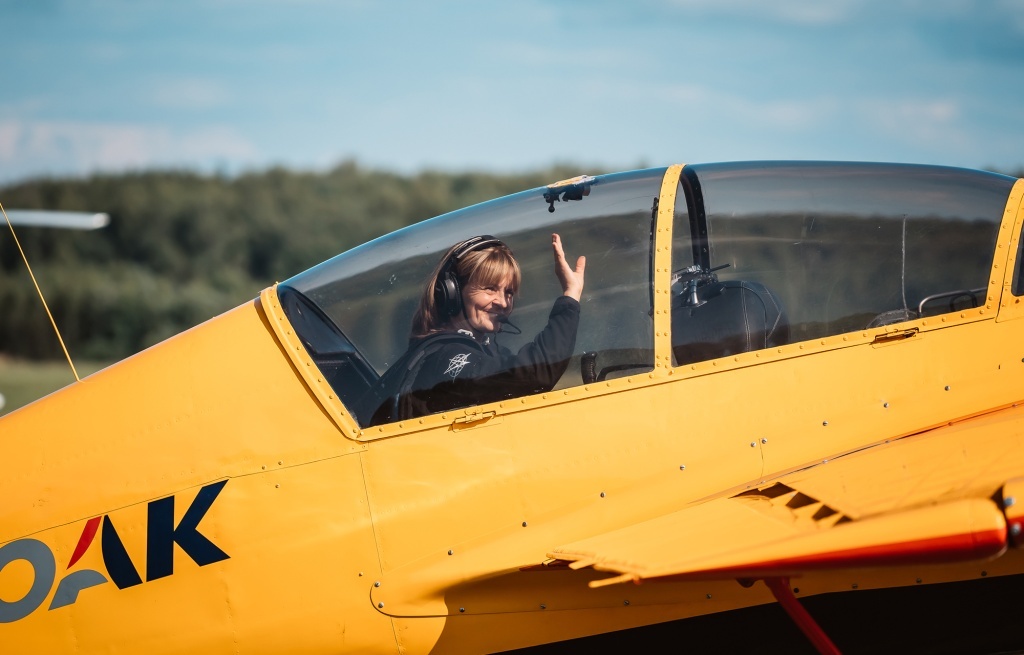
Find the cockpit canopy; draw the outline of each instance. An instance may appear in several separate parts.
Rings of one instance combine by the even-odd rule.
[[[946,167],[885,164],[806,162],[748,162],[685,166],[677,181],[671,238],[655,229],[665,168],[567,180],[460,210],[398,231],[351,250],[282,283],[277,289],[285,310],[312,357],[349,411],[408,348],[412,315],[429,275],[450,245],[475,235],[492,234],[513,248],[524,277],[510,320],[522,333],[502,332],[495,338],[513,352],[541,330],[560,288],[552,270],[550,234],[560,233],[570,262],[585,254],[588,260],[576,351],[559,388],[654,369],[654,247],[671,247],[671,331],[673,366],[962,310],[984,303],[999,224],[1014,177]],[[371,417],[356,415],[363,428]]]
[[[691,256],[707,266],[722,266],[721,279],[754,280],[774,290],[788,311],[792,340],[803,341],[983,304],[999,223],[1014,179],[999,175],[945,167],[862,163],[770,162],[755,164],[703,164],[687,167],[682,178],[692,215],[676,227],[700,231],[706,226],[707,235],[697,234],[690,241]]]

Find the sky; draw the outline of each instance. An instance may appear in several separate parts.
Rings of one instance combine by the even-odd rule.
[[[344,161],[406,173],[423,170],[521,172],[560,163],[607,171],[660,165],[750,159],[819,159],[932,163],[1010,171],[1024,169],[1024,0],[591,0],[587,1],[371,0],[0,0],[0,185],[35,177],[174,168],[230,175],[276,166],[323,171]]]

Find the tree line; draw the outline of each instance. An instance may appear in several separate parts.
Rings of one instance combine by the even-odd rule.
[[[112,220],[106,228],[87,232],[18,226],[17,234],[71,355],[77,359],[112,359],[125,357],[254,297],[261,289],[375,237],[454,209],[579,174],[580,170],[563,166],[521,174],[453,173],[429,171],[408,175],[369,169],[350,161],[324,173],[302,172],[278,168],[231,177],[180,171],[152,171],[63,179],[35,179],[0,188],[0,202],[6,208],[107,212]],[[0,235],[0,354],[31,359],[61,358],[61,350],[7,226]]]

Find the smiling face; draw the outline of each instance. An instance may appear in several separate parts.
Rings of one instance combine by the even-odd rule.
[[[467,285],[462,291],[464,315],[457,317],[468,323],[469,328],[478,333],[491,333],[496,332],[500,329],[501,323],[500,319],[508,315],[511,310],[515,290],[512,285],[511,276],[507,276],[497,283],[477,285]]]
[[[462,330],[473,331],[476,337],[499,331],[501,326],[500,320],[512,311],[512,298],[517,293],[521,280],[521,271],[511,250],[503,243],[499,243],[466,253],[455,260],[454,273],[457,279],[461,307],[449,307],[454,304],[445,299],[441,284],[441,277],[445,272],[458,245],[452,247],[439,263],[424,290],[419,307],[414,317],[411,335],[417,338],[444,331]]]

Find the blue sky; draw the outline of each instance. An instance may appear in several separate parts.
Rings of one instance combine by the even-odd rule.
[[[114,0],[0,0],[0,184],[35,176],[176,167],[231,173],[277,165],[320,171],[349,158],[368,166],[411,172],[423,169],[517,171],[561,163],[611,170],[672,163],[774,158],[900,161],[1018,170],[1024,166],[1024,0],[816,1],[711,0],[468,1],[185,0],[145,2]]]

